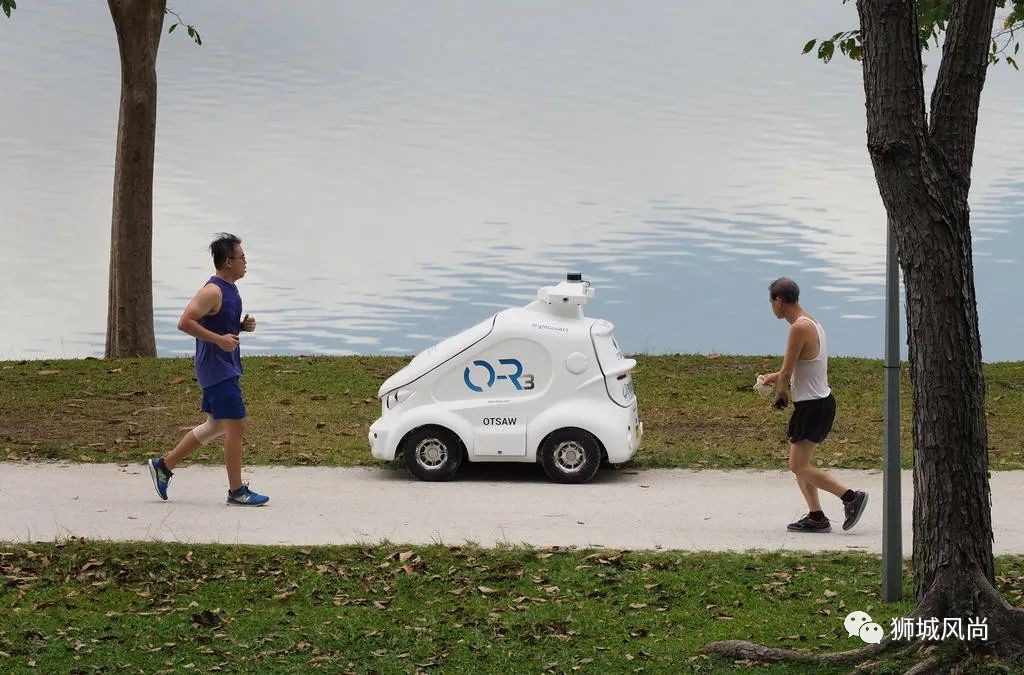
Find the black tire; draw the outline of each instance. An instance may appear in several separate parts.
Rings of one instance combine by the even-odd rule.
[[[539,448],[540,460],[548,477],[554,482],[576,484],[586,483],[592,479],[600,467],[602,458],[602,452],[600,444],[596,437],[589,432],[576,428],[563,428],[553,432],[546,437]]]
[[[453,477],[462,463],[465,454],[463,446],[458,436],[446,428],[438,426],[425,426],[410,432],[402,441],[401,450],[407,469],[418,479],[426,481],[446,481]]]

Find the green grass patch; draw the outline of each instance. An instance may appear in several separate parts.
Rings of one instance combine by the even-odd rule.
[[[911,602],[883,604],[879,597],[880,558],[861,554],[710,554],[390,545],[295,548],[217,546],[152,543],[112,544],[75,540],[56,544],[0,545],[0,672],[125,671],[164,672],[266,669],[273,673],[322,669],[328,672],[728,672],[746,664],[700,656],[699,646],[714,640],[739,639],[814,651],[844,650],[861,645],[843,631],[842,620],[852,610],[866,611],[888,631],[891,619],[907,615]],[[1021,558],[999,559],[999,588],[1012,602],[1021,603],[1024,584]],[[774,665],[763,672],[806,672],[806,666]],[[846,668],[815,669],[815,673],[840,673]],[[898,663],[876,672],[902,672]]]
[[[189,359],[76,360],[0,362],[0,459],[59,459],[75,461],[138,461],[168,451],[186,431],[203,420],[198,411],[200,396]],[[635,464],[650,467],[733,468],[784,468],[789,449],[784,436],[788,413],[773,412],[750,388],[756,374],[779,368],[780,358],[684,355],[640,356],[634,381],[646,434]],[[372,465],[366,439],[367,427],[381,412],[376,392],[383,380],[409,361],[403,357],[275,357],[246,357],[243,383],[251,424],[244,447],[248,464]],[[818,451],[818,463],[826,467],[879,468],[881,463],[883,371],[879,360],[830,358],[830,377],[840,407],[833,433]],[[990,458],[993,469],[1024,469],[1024,362],[986,364]],[[905,371],[902,386],[904,466],[911,466],[909,383]],[[194,455],[194,461],[220,463],[221,449],[209,445]]]

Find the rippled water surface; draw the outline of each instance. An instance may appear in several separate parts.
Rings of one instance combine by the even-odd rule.
[[[826,324],[834,354],[882,355],[885,221],[865,147],[863,92],[859,65],[838,60],[827,66],[798,52],[806,40],[855,26],[855,8],[835,2],[777,0],[725,3],[634,2],[438,2],[216,3],[187,0],[173,7],[203,32],[201,49],[179,32],[163,38],[159,56],[160,98],[155,186],[154,287],[159,353],[191,353],[192,340],[174,329],[184,304],[212,271],[206,247],[214,231],[232,231],[244,239],[250,269],[239,290],[261,328],[243,339],[246,353],[413,353],[503,307],[527,304],[538,288],[579,270],[598,288],[587,313],[614,321],[619,342],[629,352],[780,353],[786,330],[768,311],[766,284],[784,274],[802,283],[805,305]],[[101,355],[104,340],[112,171],[119,79],[115,36],[104,3],[26,2],[0,28],[0,153],[6,166],[0,181],[0,359]],[[1000,66],[990,70],[982,107],[972,195],[977,280],[985,360],[1024,359],[1020,261],[1024,245],[1024,75]]]

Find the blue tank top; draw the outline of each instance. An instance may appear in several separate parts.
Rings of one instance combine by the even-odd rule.
[[[195,372],[200,388],[206,388],[242,374],[242,368],[239,348],[231,352],[225,352],[217,344],[196,339]],[[214,275],[207,283],[217,285],[221,290],[222,300],[220,310],[215,314],[205,316],[198,321],[201,326],[214,333],[221,335],[239,333],[242,313],[242,301],[236,286]]]

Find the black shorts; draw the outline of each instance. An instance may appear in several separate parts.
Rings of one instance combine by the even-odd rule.
[[[794,410],[789,421],[787,436],[791,444],[803,441],[810,441],[816,443],[822,443],[831,429],[836,415],[836,402],[832,394],[824,398],[795,402]]]

